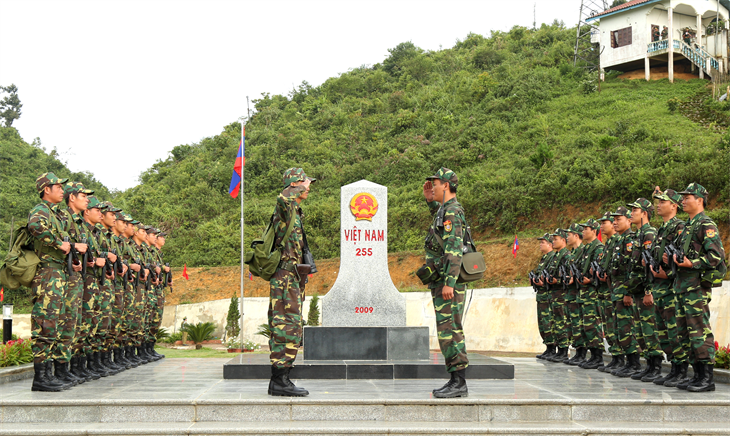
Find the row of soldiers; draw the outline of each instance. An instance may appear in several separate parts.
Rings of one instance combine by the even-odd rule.
[[[693,182],[682,192],[655,189],[655,204],[643,197],[604,216],[538,237],[543,255],[536,269],[529,274],[536,293],[539,330],[547,350],[536,358],[607,372],[613,375],[696,392],[714,391],[713,374],[715,346],[710,323],[709,305],[713,287],[720,286],[727,269],[724,250],[716,224],[704,212],[708,196],[707,189]],[[650,225],[654,212],[662,218],[663,224],[658,230]],[[604,338],[612,358],[609,364],[603,365]],[[671,364],[670,373],[662,375],[664,355]],[[687,222],[676,218],[679,207],[689,215]],[[569,359],[569,344],[576,349],[575,355]],[[690,362],[695,373],[691,379],[687,374]],[[604,242],[596,238],[600,227]],[[646,366],[642,368],[640,354],[646,359]]]
[[[81,383],[109,376],[164,357],[153,349],[161,321],[166,287],[172,285],[169,265],[164,263],[161,249],[165,243],[165,233],[141,223],[108,202],[102,202],[80,183],[60,178],[52,173],[44,173],[35,182],[41,201],[29,214],[28,229],[33,247],[40,260],[32,285],[32,346],[34,365],[33,391],[61,391]]]

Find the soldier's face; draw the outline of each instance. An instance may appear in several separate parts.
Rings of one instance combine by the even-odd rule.
[[[443,199],[445,190],[447,189],[446,187],[446,183],[438,179],[433,179],[432,181],[434,196],[434,200],[439,202]]]
[[[106,212],[103,214],[102,223],[103,225],[108,228],[114,228],[116,224],[116,216],[114,212]]]
[[[682,206],[684,211],[690,214],[693,214],[699,212],[702,204],[703,204],[703,200],[701,200],[694,195],[690,194],[683,194]]]
[[[127,224],[125,221],[121,220],[116,220],[114,226],[116,230],[120,235],[124,235],[126,230]]]
[[[154,245],[156,241],[157,237],[157,235],[153,233],[147,233],[146,239],[149,245]]]
[[[657,214],[662,217],[671,215],[674,210],[676,214],[676,205],[670,201],[666,200],[660,200],[657,206]]]
[[[579,243],[579,239],[577,234],[570,232],[568,232],[567,237],[567,243],[571,245],[571,246],[576,245]]]
[[[613,224],[616,231],[620,233],[624,232],[630,228],[631,223],[627,217],[623,216],[616,216]]]
[[[130,223],[124,223],[126,224],[124,234],[128,238],[133,236],[135,231],[134,227],[135,226]]]
[[[582,234],[583,234],[584,239],[591,239],[591,240],[595,238],[595,230],[589,227],[584,227]]]
[[[601,222],[601,231],[604,233],[613,234],[615,230],[613,224],[610,220],[605,220]]]
[[[92,208],[91,209],[87,209],[85,213],[90,223],[95,225],[96,224],[101,223],[102,219],[102,214],[99,208]]]
[[[53,185],[44,187],[44,198],[51,203],[59,203],[63,201],[64,195],[63,188],[60,184]]]
[[[158,236],[156,244],[157,244],[158,248],[162,248],[165,244],[165,237],[161,236]]]
[[[545,240],[540,240],[540,251],[544,254],[548,253],[548,252],[552,251],[553,248],[551,243]]]
[[[645,216],[642,214],[646,213],[640,208],[632,208],[631,221],[632,224],[641,225],[642,223],[642,218]]]
[[[553,236],[553,248],[557,250],[559,250],[565,247],[566,245],[566,241],[563,237],[559,236]]]

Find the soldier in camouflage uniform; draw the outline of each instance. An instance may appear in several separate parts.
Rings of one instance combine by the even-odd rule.
[[[149,272],[144,266],[145,262],[140,246],[142,238],[140,229],[141,223],[125,213],[128,224],[125,230],[125,234],[127,245],[128,261],[133,272],[130,276],[130,285],[125,300],[127,310],[125,315],[127,328],[126,333],[126,339],[127,347],[125,351],[125,357],[138,365],[148,363],[147,359],[140,355],[141,336],[143,327],[144,293],[143,293],[146,276]]]
[[[584,363],[587,351],[585,343],[585,336],[582,323],[582,305],[583,301],[580,297],[580,284],[574,279],[574,275],[570,268],[575,267],[580,268],[580,262],[584,253],[584,246],[582,245],[583,231],[583,227],[573,222],[566,230],[567,236],[567,242],[571,255],[571,259],[567,266],[569,275],[573,278],[566,295],[567,313],[570,320],[569,324],[570,326],[568,333],[570,337],[570,341],[577,353],[564,363],[575,366]]]
[[[160,279],[161,283],[158,287],[156,312],[154,317],[155,321],[154,327],[153,325],[155,341],[156,341],[156,335],[161,325],[165,302],[165,294],[168,283],[165,282],[166,278],[166,274],[170,272],[170,267],[165,264],[162,249],[164,247],[166,240],[166,232],[159,231],[157,228],[158,234],[155,243],[156,254],[159,260],[159,264],[162,265],[162,271]],[[160,359],[166,357],[163,355],[158,353],[152,344],[151,350],[151,354]],[[173,283],[169,283],[170,288]]]
[[[141,359],[136,356],[133,336],[136,325],[137,314],[135,311],[135,302],[137,299],[137,288],[135,284],[137,276],[144,273],[142,272],[138,253],[131,247],[134,243],[131,239],[135,232],[134,225],[140,223],[128,214],[122,212],[117,213],[115,228],[119,235],[118,243],[120,247],[123,261],[128,265],[127,277],[122,279],[124,291],[123,289],[122,321],[120,322],[121,334],[120,340],[121,346],[124,350],[122,358],[133,367],[135,367],[143,363]]]
[[[578,260],[580,273],[583,277],[580,294],[582,325],[582,332],[584,336],[585,345],[591,352],[591,358],[579,364],[582,369],[596,369],[603,363],[603,346],[600,333],[602,329],[599,307],[598,290],[591,277],[590,269],[591,263],[598,261],[602,255],[604,247],[602,242],[597,239],[597,231],[600,223],[590,218],[586,223],[581,224],[583,231],[584,250],[582,258]]]
[[[548,284],[552,290],[551,299],[551,307],[553,315],[552,332],[554,336],[558,351],[556,355],[546,359],[552,362],[564,362],[568,360],[569,334],[569,326],[567,325],[566,306],[566,301],[567,287],[572,283],[562,276],[561,271],[565,271],[572,259],[569,251],[566,247],[567,234],[566,230],[558,228],[551,235],[553,239],[553,246],[555,254],[546,269],[550,277]]]
[[[161,359],[162,356],[154,353],[154,345],[156,340],[156,336],[161,320],[158,316],[159,312],[159,304],[158,297],[161,289],[162,264],[156,244],[159,230],[151,226],[147,229],[147,250],[150,263],[152,269],[150,289],[147,293],[148,298],[147,323],[145,333],[145,341],[143,345],[143,351],[148,358],[154,361]]]
[[[132,334],[134,346],[137,358],[143,363],[149,363],[151,360],[144,351],[145,335],[147,330],[149,313],[149,290],[152,271],[151,261],[146,243],[148,226],[140,223],[133,227],[134,232],[130,246],[135,255],[135,259],[138,259],[142,269],[139,276],[139,280],[135,287],[135,297],[134,302],[135,322]]]
[[[715,391],[713,372],[715,356],[714,339],[710,323],[709,301],[711,297],[712,287],[719,286],[727,270],[723,245],[716,224],[704,213],[705,205],[709,195],[705,188],[696,183],[692,183],[683,191],[679,193],[683,195],[682,206],[689,216],[684,229],[679,236],[678,247],[684,254],[683,259],[673,258],[677,263],[678,269],[674,284],[678,297],[678,331],[681,345],[689,354],[689,358],[695,372],[693,379],[680,383],[676,387],[693,392]]]
[[[58,327],[57,320],[62,316],[65,309],[63,299],[66,294],[68,275],[65,259],[70,249],[70,243],[64,240],[65,233],[59,216],[61,203],[63,199],[63,186],[68,180],[57,177],[54,173],[43,173],[36,181],[36,187],[42,201],[29,212],[28,229],[31,234],[34,250],[41,260],[31,286],[33,306],[31,317],[31,347],[33,354],[34,370],[33,391],[59,391],[70,388],[71,384],[58,380],[52,373],[52,358],[58,339]]]
[[[626,364],[621,367],[616,367],[611,371],[612,375],[627,377],[641,370],[639,358],[639,344],[634,334],[634,326],[638,321],[638,313],[635,309],[634,301],[625,284],[628,280],[633,266],[632,259],[632,253],[635,235],[631,231],[631,211],[625,207],[621,206],[612,214],[618,238],[612,255],[610,275],[611,293],[611,298],[614,304],[614,327],[617,334],[617,342],[626,358]]]
[[[632,208],[632,221],[639,229],[635,239],[632,251],[632,269],[628,280],[625,284],[626,288],[631,295],[638,312],[639,320],[635,334],[645,357],[647,364],[643,370],[631,375],[632,380],[652,381],[661,375],[662,352],[659,347],[658,337],[656,333],[656,309],[651,292],[651,280],[653,276],[643,257],[645,252],[650,254],[656,238],[656,229],[649,223],[654,211],[653,203],[645,198],[640,198],[627,206]]]
[[[465,343],[462,323],[466,285],[457,282],[460,272],[464,246],[464,239],[468,232],[464,211],[455,196],[458,186],[458,176],[448,168],[441,168],[435,175],[427,177],[423,192],[433,219],[425,241],[426,261],[427,265],[432,265],[436,273],[428,286],[431,291],[435,312],[437,333],[441,352],[444,357],[447,371],[452,377],[443,387],[432,391],[435,398],[467,397],[468,393],[465,376],[465,371],[469,364]]]
[[[552,238],[549,233],[545,233],[542,237],[537,238],[540,242],[540,250],[543,254],[534,272],[537,279],[531,281],[531,285],[536,287],[537,314],[538,326],[541,337],[547,349],[541,354],[536,356],[536,358],[545,359],[557,353],[556,349],[555,340],[552,333],[552,312],[550,308],[550,291],[549,287],[542,278],[543,272],[555,254],[552,244]]]
[[[612,267],[613,253],[615,252],[621,237],[617,235],[613,224],[615,220],[609,210],[600,218],[601,224],[601,231],[605,240],[604,252],[600,255],[598,263],[604,273],[598,277],[600,283],[598,291],[601,313],[601,317],[604,336],[609,346],[609,352],[613,358],[608,365],[598,367],[597,369],[602,372],[610,372],[617,367],[621,368],[624,364],[624,354],[618,343],[614,312],[614,304],[611,297],[610,274]]]
[[[653,382],[662,386],[667,380],[671,383],[681,376],[681,368],[684,368],[684,378],[686,378],[687,360],[687,353],[681,348],[677,335],[677,322],[676,318],[677,298],[672,283],[675,278],[671,268],[663,259],[666,247],[675,245],[679,234],[684,228],[684,222],[675,217],[682,197],[672,189],[668,189],[663,192],[659,191],[652,196],[657,200],[655,207],[658,215],[662,217],[664,224],[658,229],[656,238],[652,248],[652,256],[660,265],[658,271],[651,268],[654,279],[651,289],[652,291],[650,297],[656,306],[656,330],[661,348],[672,365],[670,373],[665,376],[656,377]]]
[[[317,180],[306,176],[302,168],[290,168],[283,175],[283,191],[278,195],[273,220],[276,231],[275,245],[282,245],[282,256],[276,271],[270,280],[270,304],[268,312],[268,323],[271,330],[270,345],[270,359],[272,367],[272,374],[268,390],[268,395],[279,396],[307,396],[308,391],[293,384],[288,377],[298,352],[302,337],[302,305],[304,298],[300,285],[300,278],[295,265],[303,263],[304,241],[303,221],[304,217],[300,204],[309,197],[310,185]],[[286,235],[288,225],[293,216],[292,228],[288,240],[283,240]]]

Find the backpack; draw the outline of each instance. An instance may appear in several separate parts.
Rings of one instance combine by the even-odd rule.
[[[278,245],[274,246],[276,235],[276,226],[274,226],[274,215],[273,213],[268,225],[260,239],[255,239],[251,244],[251,250],[244,254],[244,262],[249,268],[250,273],[265,280],[269,280],[274,274],[280,262],[284,243],[287,241],[293,229],[293,222],[296,214],[292,213],[288,223],[286,233]]]
[[[16,230],[11,237],[10,249],[4,260],[3,265],[0,269],[0,283],[9,289],[16,289],[22,286],[30,287],[32,281],[35,276],[40,260],[33,248],[33,244],[32,237],[28,229],[27,224]]]

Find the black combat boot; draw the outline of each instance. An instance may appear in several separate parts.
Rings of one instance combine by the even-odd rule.
[[[713,375],[714,365],[713,363],[701,363],[702,367],[701,373],[701,377],[696,383],[688,385],[687,391],[692,392],[706,392],[715,390],[714,377]]]
[[[35,391],[58,392],[70,388],[70,384],[68,387],[56,379],[54,380],[48,378],[47,373],[47,366],[51,362],[43,362],[41,363],[34,363],[34,377],[31,390]]]
[[[564,348],[559,348],[557,353],[553,356],[546,359],[546,360],[557,363],[563,362],[567,357],[568,355],[568,348],[566,347]]]
[[[673,361],[671,363],[671,367],[670,371],[667,375],[658,377],[652,381],[654,382],[652,383],[659,385],[663,385],[665,381],[673,379],[678,374],[678,370],[679,366]]]
[[[546,348],[544,352],[535,356],[538,359],[544,359],[546,355],[548,355],[550,351],[551,347],[550,345],[546,345]]]
[[[665,381],[663,386],[670,387],[677,387],[680,383],[684,383],[686,381],[690,381],[687,374],[689,365],[688,362],[682,362],[677,364],[677,374],[671,379]]]
[[[662,354],[658,356],[652,356],[653,363],[652,370],[643,377],[641,379],[642,382],[652,382],[657,379],[661,377],[663,357]]]
[[[272,376],[269,383],[268,394],[274,396],[306,396],[310,393],[305,389],[297,387],[290,380],[288,375],[291,369],[292,368],[277,368],[272,365]]]
[[[638,353],[632,353],[627,355],[627,361],[623,368],[618,372],[615,375],[622,378],[626,378],[629,377],[637,372],[640,372],[642,369],[640,362],[640,358]]]
[[[645,359],[646,361],[646,366],[642,371],[635,373],[631,375],[631,379],[636,380],[640,380],[652,370],[654,365],[653,358],[650,356]]]
[[[461,370],[453,372],[457,374],[455,383],[448,385],[442,390],[434,392],[433,396],[436,398],[445,398],[468,397],[468,390],[465,378],[465,370]]]
[[[116,347],[112,351],[114,355],[114,361],[118,364],[126,369],[130,369],[133,367],[132,364],[123,357],[123,349]]]
[[[80,371],[92,380],[97,380],[102,377],[97,373],[88,368],[88,360],[87,355],[83,355],[78,357],[78,366]]]
[[[582,368],[587,369],[598,369],[603,363],[603,352],[602,348],[592,348],[591,350],[592,358],[581,366]]]
[[[125,358],[134,364],[135,367],[140,365],[144,363],[143,362],[135,353],[135,347],[133,346],[126,346],[125,349]]]
[[[158,361],[159,360],[165,357],[165,356],[161,354],[156,351],[155,346],[156,341],[154,341],[150,343],[150,351],[153,356],[157,357]]]
[[[677,384],[676,388],[683,390],[687,390],[689,385],[695,384],[701,379],[702,375],[703,365],[699,363],[692,363],[693,371],[694,371],[694,375],[691,379],[687,378],[681,382]]]
[[[457,383],[457,378],[458,376],[455,371],[450,373],[450,378],[442,387],[435,389],[433,389],[432,393],[434,394],[439,391],[442,391],[450,387],[450,385]]]
[[[153,342],[147,342],[145,345],[145,351],[148,357],[153,361],[158,361],[161,357],[155,353],[154,352],[154,346]]]
[[[109,352],[103,352],[103,351],[97,353],[99,357],[100,361],[101,364],[107,368],[110,375],[115,375],[119,373],[121,369],[117,369],[110,360]]]
[[[78,378],[83,380],[79,383],[83,383],[87,381],[91,381],[93,379],[84,371],[79,362],[80,356],[72,356],[70,363],[70,372]]]
[[[111,349],[105,353],[108,355],[108,359],[110,362],[114,367],[116,369],[121,372],[127,369],[126,365],[121,363],[117,361],[117,356],[114,352],[114,349]]]
[[[587,348],[585,347],[579,347],[576,349],[576,353],[574,357],[570,359],[566,362],[565,363],[572,366],[577,366],[584,362],[586,357],[587,352]]]
[[[55,374],[56,378],[62,382],[71,384],[71,386],[75,386],[79,384],[80,379],[72,375],[68,370],[68,362],[62,362],[54,359],[54,364]]]
[[[607,372],[609,373],[614,369],[618,362],[620,355],[612,355],[611,357],[611,361],[607,364],[597,367],[598,371],[603,372]]]
[[[88,367],[92,372],[96,373],[101,377],[107,377],[112,374],[110,374],[106,367],[101,364],[98,353],[88,353],[87,356],[87,363]]]
[[[147,356],[144,352],[144,349],[142,345],[134,347],[136,348],[137,357],[143,364],[150,363],[152,360],[149,358]]]

